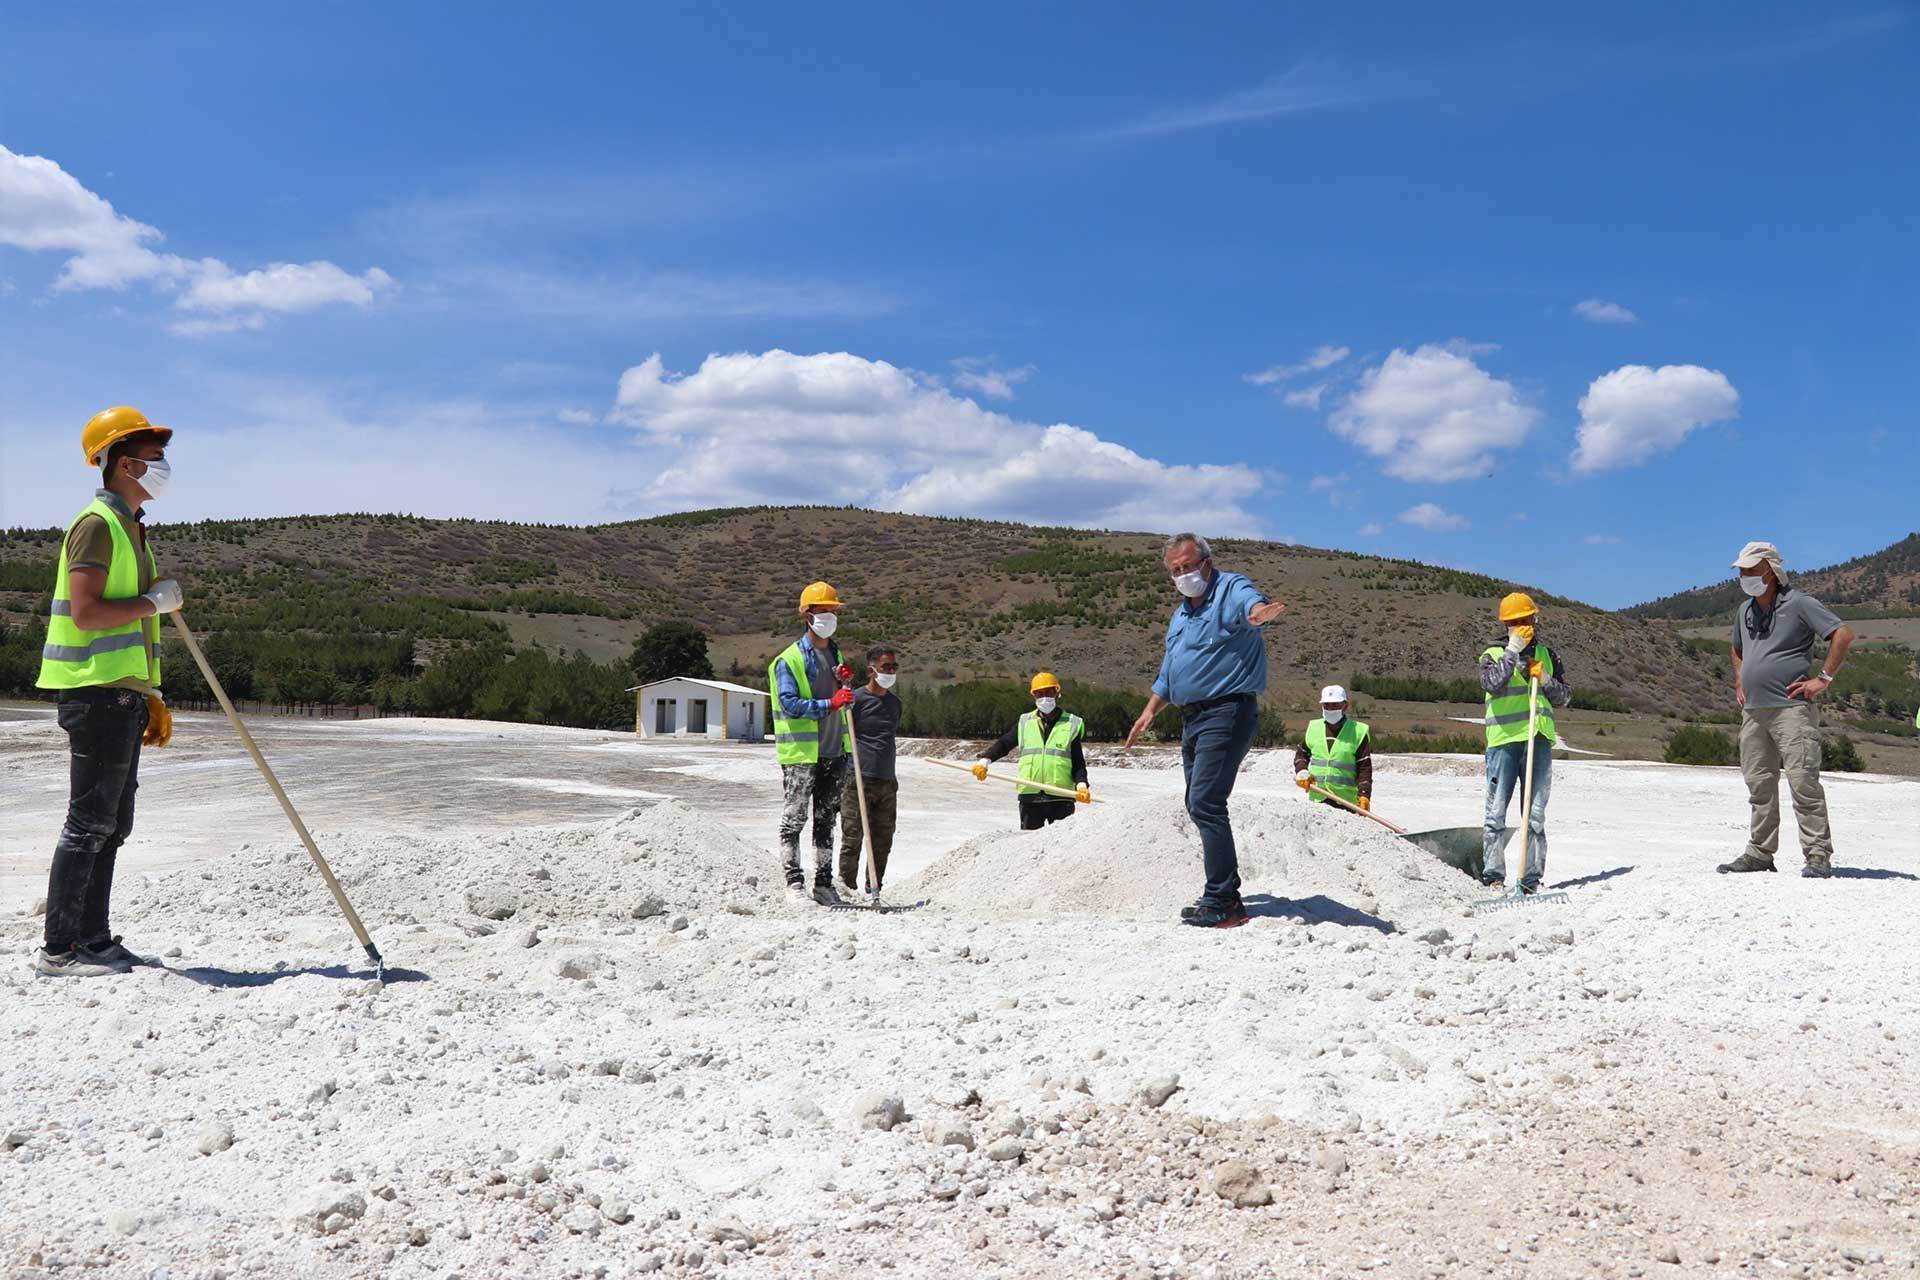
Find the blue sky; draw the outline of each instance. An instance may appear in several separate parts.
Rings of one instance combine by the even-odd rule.
[[[125,401],[180,430],[165,518],[376,509],[589,523],[713,503],[826,501],[1061,523],[1254,534],[1466,565],[1614,606],[1718,578],[1743,540],[1770,537],[1802,568],[1879,548],[1915,529],[1916,263],[1920,17],[1910,5],[1627,5],[1567,18],[1378,5],[1358,14],[1246,5],[1132,17],[1109,6],[973,6],[946,16],[873,8],[567,6],[557,14],[486,7],[318,5],[302,11],[14,8],[0,118],[0,524],[59,524],[85,489],[76,433],[96,409]]]

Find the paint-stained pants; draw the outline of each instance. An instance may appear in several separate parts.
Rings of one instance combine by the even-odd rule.
[[[1740,738],[1740,761],[1751,803],[1749,854],[1771,859],[1778,849],[1780,822],[1779,781],[1784,771],[1795,812],[1803,855],[1808,861],[1831,860],[1833,850],[1826,800],[1820,777],[1822,750],[1818,711],[1810,701],[1787,707],[1744,710]]]
[[[840,880],[847,885],[860,888],[863,857],[863,834],[870,824],[876,891],[882,887],[896,828],[898,788],[898,779],[861,777],[870,823],[863,824],[859,793],[850,769],[842,795],[842,815],[839,860]]]
[[[97,687],[62,692],[58,699],[57,722],[70,738],[70,800],[50,868],[44,943],[49,953],[62,954],[78,944],[105,945],[110,939],[109,907],[117,853],[132,829],[142,738],[149,718],[145,695],[133,690]]]
[[[840,811],[842,789],[848,770],[848,756],[843,755],[813,764],[782,765],[784,798],[779,830],[786,882],[791,885],[805,884],[799,849],[800,837],[811,815],[816,880],[826,880],[832,876],[834,856],[834,826]]]
[[[1507,811],[1516,791],[1522,790],[1521,779],[1525,768],[1526,742],[1518,742],[1488,748],[1485,754],[1487,787],[1484,817],[1483,872],[1504,876],[1504,854],[1511,838],[1507,826]],[[1545,816],[1551,789],[1552,767],[1551,743],[1542,737],[1536,739],[1533,761],[1531,810],[1524,816],[1529,828],[1522,878],[1538,882],[1544,875],[1547,847]]]

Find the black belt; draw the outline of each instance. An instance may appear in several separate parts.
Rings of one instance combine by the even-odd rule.
[[[1230,703],[1254,701],[1258,695],[1250,693],[1242,693],[1185,704],[1179,708],[1184,715]]]

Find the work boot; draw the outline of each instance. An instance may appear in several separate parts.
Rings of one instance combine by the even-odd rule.
[[[1504,885],[1505,877],[1503,871],[1483,871],[1480,877],[1480,882],[1483,887],[1490,888],[1500,887]]]
[[[1212,928],[1229,928],[1244,925],[1248,919],[1248,914],[1242,902],[1237,901],[1226,905],[1203,902],[1192,908],[1193,915],[1182,913],[1182,923],[1195,927]]]
[[[132,965],[96,954],[83,947],[76,946],[63,953],[51,953],[43,948],[37,952],[34,964],[35,971],[43,976],[56,977],[96,977],[130,973]]]
[[[1719,865],[1716,869],[1720,874],[1756,872],[1775,872],[1776,868],[1773,857],[1747,852],[1731,862]]]
[[[1524,876],[1520,882],[1518,891],[1524,896],[1530,896],[1538,892],[1541,884],[1541,876]]]
[[[1811,855],[1806,858],[1801,874],[1803,878],[1832,878],[1834,873],[1831,864],[1831,856],[1819,855]]]
[[[835,889],[831,877],[816,877],[812,894],[812,901],[823,906],[833,906],[842,905],[842,899]]]

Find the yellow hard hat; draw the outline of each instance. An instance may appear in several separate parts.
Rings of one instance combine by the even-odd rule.
[[[1030,684],[1030,694],[1038,694],[1041,690],[1049,688],[1061,689],[1060,683],[1052,673],[1043,671],[1034,676]]]
[[[828,582],[820,581],[811,584],[804,589],[800,599],[799,612],[803,614],[810,608],[823,606],[840,607],[843,603],[838,597],[833,587]]]
[[[1504,597],[1499,605],[1499,619],[1503,622],[1509,622],[1532,616],[1537,613],[1537,608],[1530,596],[1523,592],[1513,592]]]
[[[173,435],[170,428],[155,426],[137,409],[127,406],[118,406],[101,412],[88,421],[82,432],[83,449],[88,467],[97,467],[101,465],[105,452],[116,442],[129,436],[141,433],[154,433],[160,436],[162,445]]]

